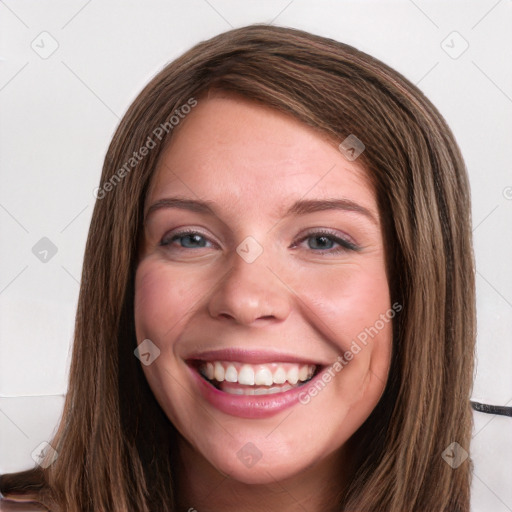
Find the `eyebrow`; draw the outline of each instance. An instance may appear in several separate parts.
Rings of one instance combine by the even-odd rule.
[[[289,209],[285,211],[283,217],[287,217],[293,215],[303,215],[326,210],[339,210],[360,213],[377,225],[379,224],[374,214],[367,208],[351,200],[343,198],[333,198],[335,199],[311,200],[297,200]],[[144,217],[144,223],[146,223],[147,219],[152,212],[165,208],[175,208],[211,215],[216,215],[214,210],[216,203],[212,201],[198,200],[194,200],[178,197],[161,199],[152,204],[148,209]]]

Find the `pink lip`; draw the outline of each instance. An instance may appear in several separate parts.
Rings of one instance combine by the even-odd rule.
[[[323,366],[323,364],[319,362],[289,354],[279,353],[270,351],[252,350],[232,348],[233,349],[225,349],[205,351],[188,356],[184,360],[219,361],[234,361],[251,364],[262,364],[272,362],[285,362]]]
[[[307,393],[308,387],[313,384],[321,375],[322,371],[305,384],[282,393],[278,393],[269,395],[236,395],[224,392],[216,388],[201,376],[195,368],[189,365],[188,367],[192,375],[194,382],[198,387],[201,394],[209,403],[219,410],[230,415],[250,419],[258,419],[270,417],[298,403],[302,393]]]

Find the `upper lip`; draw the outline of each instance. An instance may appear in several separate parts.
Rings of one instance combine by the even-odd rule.
[[[262,364],[275,362],[290,363],[307,364],[311,365],[324,366],[324,364],[311,358],[281,352],[255,349],[224,348],[226,349],[221,349],[204,351],[191,354],[184,359],[188,361],[228,361],[252,364]]]

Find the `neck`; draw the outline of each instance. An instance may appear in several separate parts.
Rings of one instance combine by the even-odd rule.
[[[298,474],[283,480],[276,480],[268,484],[248,484],[240,482],[220,473],[186,441],[180,435],[179,446],[179,467],[176,480],[178,510],[194,512],[235,512],[242,510],[246,512],[290,512],[300,510],[311,512],[325,512],[338,510],[337,504],[349,477],[347,450],[343,447],[316,464],[307,468]]]

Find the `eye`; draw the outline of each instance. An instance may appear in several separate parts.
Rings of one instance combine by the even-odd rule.
[[[184,232],[175,233],[170,235],[166,235],[159,244],[161,246],[168,246],[172,245],[175,241],[179,241],[179,248],[183,249],[187,249],[204,248],[209,241],[203,234],[197,231],[182,231]]]
[[[330,231],[326,230],[322,230],[318,231],[308,233],[297,242],[301,243],[309,239],[308,248],[316,252],[320,252],[334,254],[350,251],[360,251],[359,247],[349,240],[345,239]],[[332,246],[338,245],[337,249]]]
[[[309,239],[308,248],[316,252],[335,254],[350,251],[358,251],[361,249],[352,242],[339,236],[328,230],[322,230],[309,233],[292,246],[293,249],[299,244]],[[158,245],[168,247],[178,242],[177,249],[194,249],[210,247],[208,244],[215,246],[204,234],[198,231],[188,230],[165,236]],[[333,247],[337,244],[337,248]]]

